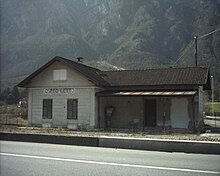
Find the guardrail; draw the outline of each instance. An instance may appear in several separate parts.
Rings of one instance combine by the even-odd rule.
[[[9,125],[26,125],[28,124],[27,120],[26,120],[20,116],[19,116],[16,114],[0,114],[0,124]]]
[[[175,152],[196,153],[209,154],[220,154],[220,142],[196,141],[176,140],[154,139],[131,138],[119,137],[109,137],[105,136],[99,137],[90,137],[68,136],[51,135],[35,134],[9,133],[0,132],[0,139],[3,140],[13,141],[34,142],[44,143],[59,144],[70,145],[89,146],[94,147],[117,148],[127,149],[146,150],[154,151]]]

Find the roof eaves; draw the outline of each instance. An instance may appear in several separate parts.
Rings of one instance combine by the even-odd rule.
[[[72,67],[80,73],[86,77],[96,85],[98,86],[102,86],[109,85],[109,84],[106,80],[101,77],[99,73],[101,70],[79,63],[69,60],[65,59],[63,61],[68,65],[72,64],[71,65]],[[83,68],[83,67],[87,69],[88,70],[89,70],[89,74],[88,71],[84,71],[82,68]]]
[[[16,86],[21,87],[27,87],[27,85],[31,80],[32,79],[47,68],[56,61],[62,62],[68,66],[73,68],[86,77],[92,82],[96,85],[99,86],[105,86],[110,84],[97,73],[101,70],[99,70],[95,68],[87,66],[88,65],[80,64],[79,63],[69,60],[68,60],[59,56],[56,56],[51,60],[38,69],[22,81]]]
[[[53,63],[58,60],[59,60],[58,56],[55,57],[51,60],[35,71],[19,83],[16,85],[19,87],[26,87],[26,86],[30,81],[32,79],[37,75],[47,68]]]

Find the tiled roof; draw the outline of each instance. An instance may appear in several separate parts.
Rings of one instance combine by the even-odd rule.
[[[57,56],[51,60],[18,84],[19,87],[26,87],[30,80],[52,64],[56,61],[59,61],[64,63],[76,70],[82,74],[90,80],[96,85],[105,87],[118,86],[150,86],[171,85],[208,85],[209,88],[210,86],[209,72],[208,68],[202,67],[197,67],[175,68],[149,69],[145,70],[132,70],[110,71],[102,71],[98,69],[73,61]]]
[[[109,85],[107,81],[99,75],[100,70],[93,67],[88,66],[84,64],[80,63],[70,60],[62,58],[59,59],[61,59],[66,63],[68,64],[75,69],[88,78],[94,83],[95,83],[95,85],[105,86]]]
[[[88,65],[83,64],[73,61],[57,56],[55,57],[47,63],[33,73],[25,79],[18,84],[18,87],[27,87],[27,85],[31,79],[38,75],[41,72],[47,68],[56,61],[58,61],[62,62],[66,64],[70,67],[76,70],[85,76],[95,84],[95,85],[100,86],[107,86],[110,84],[104,80],[98,73],[101,70],[92,67],[86,66]]]
[[[111,86],[119,86],[140,85],[145,85],[149,86],[158,85],[203,85],[207,83],[208,77],[208,69],[203,67],[189,67],[185,68],[167,68],[159,69],[137,70],[131,70],[113,71],[109,71],[101,72],[101,74],[105,80],[109,82]]]

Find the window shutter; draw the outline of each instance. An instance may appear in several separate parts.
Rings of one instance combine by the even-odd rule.
[[[43,118],[46,119],[51,119],[52,117],[52,99],[44,99],[43,102]]]
[[[77,119],[78,111],[78,100],[76,99],[68,99],[67,102],[67,118],[70,119]]]

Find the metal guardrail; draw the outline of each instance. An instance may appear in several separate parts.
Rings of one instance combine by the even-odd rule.
[[[0,124],[7,125],[26,125],[26,123],[24,119],[20,116],[19,116],[16,114],[0,114]]]
[[[214,112],[214,116],[220,117],[220,112]],[[212,116],[212,113],[211,112],[207,113],[209,112],[206,112],[206,116]]]

